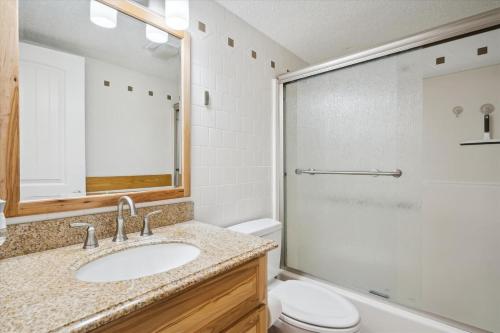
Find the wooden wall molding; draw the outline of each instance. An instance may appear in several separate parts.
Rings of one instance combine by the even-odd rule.
[[[19,198],[19,106],[18,61],[19,57],[18,34],[18,8],[17,1],[0,1],[0,59],[0,198],[7,201],[5,212],[7,216],[15,215]]]
[[[126,190],[144,188],[161,187],[172,186],[172,174],[160,174],[158,175],[147,175],[125,176],[90,177],[86,177],[86,189],[87,193],[92,192]]]

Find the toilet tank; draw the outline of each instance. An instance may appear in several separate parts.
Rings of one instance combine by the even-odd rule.
[[[252,235],[276,241],[278,244],[278,248],[271,250],[268,254],[268,281],[270,281],[280,273],[281,244],[282,232],[282,224],[278,221],[268,218],[261,219],[245,222],[228,227],[227,229],[234,231]]]

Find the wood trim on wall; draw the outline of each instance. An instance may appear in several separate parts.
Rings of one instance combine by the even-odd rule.
[[[185,188],[185,196],[190,197],[191,181],[191,174],[190,170],[191,160],[191,80],[190,82],[191,74],[191,40],[190,36],[187,32],[182,40],[181,72],[183,80],[181,86],[181,107],[183,111],[182,114],[183,134],[182,147],[182,166],[181,170],[182,178],[182,187]]]
[[[184,188],[175,188],[177,189],[161,190],[155,190],[140,192],[126,192],[113,194],[93,195],[78,198],[52,199],[33,201],[20,202],[17,211],[17,216],[52,213],[56,212],[88,209],[115,206],[119,198],[124,195],[130,196],[135,202],[144,202],[165,200],[184,197]]]
[[[0,111],[0,198],[7,201],[5,212],[7,216],[15,214],[19,200],[19,99],[18,66],[19,53],[18,42],[18,5],[17,0],[12,1],[0,1]]]
[[[86,189],[87,193],[90,192],[112,191],[121,190],[126,190],[142,188],[162,187],[167,186],[172,186],[172,174],[161,174],[159,175],[147,175],[125,176],[90,177],[86,177]]]
[[[18,83],[19,63],[18,8],[18,0],[0,1],[0,140],[0,198],[7,201],[5,212],[8,217],[87,209],[111,206],[116,205],[118,198],[123,195],[128,195],[137,202],[156,201],[190,196],[190,102],[190,89],[191,85],[190,74],[191,61],[190,52],[190,37],[188,32],[176,31],[168,28],[164,22],[164,17],[151,11],[143,6],[127,0],[98,0],[125,14],[157,27],[181,39],[181,111],[183,123],[182,166],[182,186],[174,189],[154,190],[139,192],[128,192],[112,194],[94,195],[75,198],[54,199],[20,202],[19,134],[19,87]]]

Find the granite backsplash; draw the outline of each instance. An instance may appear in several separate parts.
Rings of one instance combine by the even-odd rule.
[[[71,245],[79,243],[83,243],[86,231],[81,229],[70,228],[70,223],[75,222],[88,222],[94,225],[98,239],[107,238],[113,236],[116,228],[116,220],[117,212],[113,211],[86,215],[60,218],[35,222],[15,224],[8,225],[7,230],[7,240],[0,248],[0,259],[23,255]],[[126,217],[125,227],[127,233],[137,232],[141,230],[143,216],[148,213],[160,209],[162,213],[151,218],[150,223],[152,228],[160,227],[191,220],[194,218],[194,205],[192,201],[186,202],[138,208],[138,215],[130,218],[128,210],[124,212]]]

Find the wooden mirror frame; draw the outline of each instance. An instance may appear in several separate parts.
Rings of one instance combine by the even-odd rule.
[[[190,110],[191,106],[190,101],[191,80],[190,37],[188,32],[172,30],[166,26],[163,16],[157,14],[138,4],[128,0],[97,0],[127,15],[165,31],[181,40],[181,101],[183,138],[182,139],[182,186],[174,189],[153,190],[140,192],[128,192],[85,196],[73,198],[51,199],[20,202],[20,162],[19,123],[19,53],[18,18],[18,0],[1,0],[0,5],[0,141],[0,198],[6,200],[5,214],[9,217],[86,209],[111,206],[116,205],[118,198],[123,195],[128,195],[137,202],[156,201],[190,196]]]

